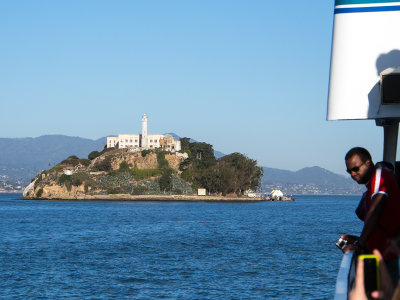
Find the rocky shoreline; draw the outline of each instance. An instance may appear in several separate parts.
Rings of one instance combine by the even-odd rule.
[[[264,198],[258,197],[254,198],[248,197],[239,197],[217,196],[208,196],[186,195],[140,195],[118,194],[111,194],[107,195],[86,195],[83,197],[68,197],[62,199],[58,198],[46,198],[24,197],[23,200],[51,200],[94,201],[162,201],[169,202],[174,201],[185,202],[252,202],[275,201],[279,201],[290,202],[295,200],[289,197],[284,198],[281,200],[277,200],[269,198]]]
[[[251,185],[256,187],[262,174],[254,161],[237,153],[233,153],[231,160],[227,162],[229,168],[219,175],[225,174],[224,180],[211,177],[204,177],[206,173],[214,174],[223,171],[219,170],[209,171],[204,165],[204,161],[196,156],[189,159],[187,153],[143,150],[132,152],[127,149],[106,149],[101,152],[94,151],[88,155],[88,159],[82,159],[72,155],[52,168],[39,173],[23,191],[23,199],[40,200],[110,201],[154,201],[227,202],[294,201],[291,197],[284,198],[282,194],[274,198],[254,193],[243,193],[250,190]],[[206,150],[200,150],[205,146],[201,143],[191,150],[196,152],[209,151],[209,163],[217,165],[218,163],[213,156],[212,146],[208,145]],[[235,160],[248,163],[254,170],[248,174],[234,168],[238,166]],[[199,195],[200,186],[202,190],[212,190],[212,194],[207,196]],[[232,178],[242,176],[241,183],[233,182]],[[254,178],[249,175],[254,172]],[[216,184],[211,184],[215,178]]]

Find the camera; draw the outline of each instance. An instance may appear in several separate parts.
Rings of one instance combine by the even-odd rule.
[[[336,245],[340,250],[344,250],[342,249],[345,248],[348,243],[348,241],[344,239],[340,238],[339,239],[336,243]]]

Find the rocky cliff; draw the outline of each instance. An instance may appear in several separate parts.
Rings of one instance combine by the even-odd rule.
[[[91,160],[71,156],[51,169],[44,171],[35,177],[23,193],[23,198],[52,199],[83,199],[95,196],[112,194],[139,195],[180,194],[190,195],[194,193],[190,185],[180,177],[179,165],[188,157],[181,153],[162,153],[153,151],[139,152],[130,152],[125,149],[106,149],[97,157]],[[167,180],[170,188],[166,191],[161,188],[160,181],[162,177]]]

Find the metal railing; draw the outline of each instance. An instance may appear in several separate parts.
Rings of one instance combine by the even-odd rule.
[[[355,279],[356,263],[356,259],[357,255],[355,255],[354,251],[349,251],[343,255],[342,261],[338,272],[336,284],[335,295],[334,300],[347,300],[349,292],[352,288],[354,284]]]

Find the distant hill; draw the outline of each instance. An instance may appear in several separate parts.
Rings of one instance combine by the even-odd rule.
[[[75,155],[81,158],[86,158],[90,152],[95,150],[101,151],[106,144],[106,137],[95,140],[61,135],[47,135],[34,138],[0,138],[0,180],[21,181],[25,183],[29,182],[39,171],[44,170],[60,162],[71,155]],[[306,193],[311,194],[359,194],[363,188],[354,183],[352,180],[319,167],[315,167],[305,168],[295,172],[291,171],[264,167],[264,176],[262,180],[263,190],[268,191],[274,189],[280,189],[285,193],[302,194]],[[215,150],[215,156],[218,158],[225,156],[225,154]],[[181,138],[173,133],[167,133],[176,138]]]
[[[295,171],[291,171],[264,167],[264,175],[262,179],[262,185],[266,190],[275,188],[280,189],[285,193],[302,194],[359,194],[366,188],[359,185],[350,178],[342,175],[336,174],[320,167],[315,166],[313,167],[308,167]]]
[[[106,144],[106,137],[95,140],[88,139],[77,137],[72,137],[61,135],[46,135],[35,138],[0,138],[0,175],[7,175],[9,180],[29,180],[41,170],[49,168],[49,164],[53,166],[71,155],[75,155],[81,158],[86,158],[89,153],[94,150],[102,150]]]

